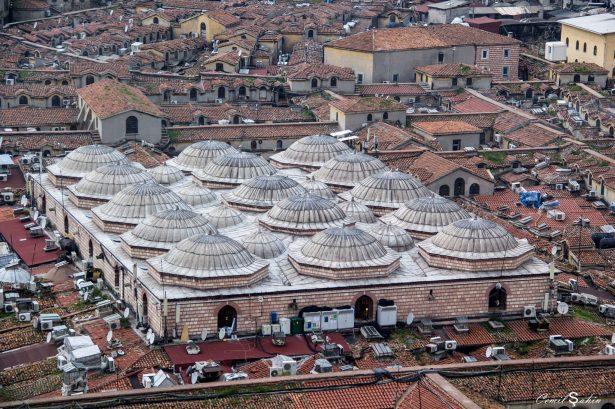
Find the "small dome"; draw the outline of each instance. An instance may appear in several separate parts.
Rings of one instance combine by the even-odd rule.
[[[529,259],[533,253],[533,247],[525,240],[517,240],[501,226],[491,221],[478,218],[471,218],[456,221],[443,228],[440,232],[418,244],[420,254],[424,257],[429,265],[443,268],[473,271],[490,271],[516,268]]]
[[[199,234],[185,239],[176,244],[170,251],[163,255],[148,260],[151,269],[155,272],[154,277],[163,282],[165,281],[182,285],[185,278],[188,286],[202,288],[236,287],[251,284],[263,278],[267,273],[268,262],[254,257],[238,242],[226,236],[218,235]],[[161,276],[161,279],[155,275]]]
[[[142,222],[135,227],[131,232],[127,233],[138,239],[152,242],[175,243],[196,234],[216,234],[217,232],[215,227],[211,225],[205,217],[193,211],[185,209],[167,209],[149,216]]]
[[[265,211],[271,208],[276,203],[290,196],[298,195],[304,193],[305,189],[294,180],[285,176],[277,175],[261,175],[248,180],[230,192],[222,194],[222,198],[227,201],[229,205],[244,210]]]
[[[261,175],[274,175],[277,171],[265,159],[252,153],[244,152],[236,152],[227,154],[214,158],[204,169],[194,171],[193,175],[207,187],[219,188],[232,187],[236,186],[248,180]]]
[[[366,154],[353,152],[340,155],[328,161],[319,169],[313,173],[314,179],[325,183],[331,187],[334,191],[338,191],[354,187],[357,183],[371,175],[384,171],[386,167],[382,161],[372,156]]]
[[[339,207],[343,210],[346,215],[347,216],[358,222],[365,223],[376,223],[378,220],[370,209],[366,206],[352,199],[350,201],[339,203]]]
[[[314,180],[312,177],[307,177],[301,184],[308,192],[321,197],[328,199],[335,199],[336,197],[329,187],[324,183],[319,181]]]
[[[418,239],[424,239],[440,231],[444,227],[458,220],[470,218],[470,214],[454,202],[440,196],[432,195],[433,196],[417,198],[409,201],[394,212],[385,215],[380,219],[386,223],[391,223],[401,227],[408,231],[410,235]]]
[[[211,224],[218,229],[222,229],[234,226],[239,224],[243,222],[246,218],[244,214],[232,208],[225,204],[220,205],[215,207],[210,211],[208,212],[207,216]]]
[[[86,197],[109,200],[117,193],[126,187],[137,184],[149,182],[153,182],[155,179],[142,168],[128,163],[114,164],[104,165],[90,172],[77,183],[67,188],[76,196],[81,197]]]
[[[431,193],[423,184],[411,175],[397,171],[385,171],[367,177],[359,182],[351,191],[340,194],[343,199],[347,200],[351,197],[373,209],[378,214],[383,213],[390,210],[399,208],[402,204],[409,200],[430,195]]]
[[[400,227],[389,224],[382,224],[372,232],[372,235],[382,244],[398,252],[404,252],[409,250],[414,247],[414,243],[412,239],[405,230]]]
[[[177,190],[177,194],[188,204],[196,208],[199,207],[211,204],[217,201],[217,195],[209,189],[198,185],[191,181],[191,182]]]
[[[282,168],[291,167],[297,167],[309,170],[315,170],[323,165],[329,160],[341,154],[348,153],[352,150],[344,143],[331,136],[325,135],[312,135],[300,139],[293,143],[284,151],[274,154],[270,158],[274,166]]]
[[[157,183],[164,185],[170,185],[182,180],[185,176],[183,172],[179,168],[165,164],[149,169],[148,172],[153,176]]]
[[[104,222],[127,224],[137,224],[150,215],[166,209],[190,209],[190,206],[185,203],[178,195],[167,188],[156,183],[150,182],[129,186],[119,192],[108,202],[91,210],[94,215]]]
[[[336,226],[340,226],[349,221],[343,211],[332,201],[313,194],[306,193],[301,195],[292,196],[277,203],[266,214],[262,215],[259,221],[263,225],[273,231],[286,232],[291,234],[308,235],[327,228]]]
[[[203,169],[212,160],[216,157],[237,151],[236,149],[224,142],[212,140],[204,140],[188,146],[175,158],[169,159],[168,164],[176,167],[185,172],[191,172],[198,169]]]
[[[259,229],[257,232],[245,237],[241,240],[246,249],[255,256],[265,259],[272,259],[278,257],[286,251],[286,247],[280,238],[269,232],[265,231]]]
[[[62,177],[67,177],[80,178],[84,176],[88,173],[104,165],[124,163],[128,163],[126,156],[115,149],[105,145],[89,145],[82,146],[68,153],[63,159],[58,162],[48,166],[47,170],[54,175]]]
[[[289,259],[300,274],[336,279],[359,279],[369,277],[379,277],[387,275],[399,267],[400,257],[390,252],[374,237],[368,233],[352,226],[330,228],[316,234],[298,248],[298,244],[294,243],[289,250]]]

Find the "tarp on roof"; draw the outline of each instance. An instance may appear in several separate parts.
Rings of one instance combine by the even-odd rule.
[[[534,207],[535,208],[539,208],[542,201],[542,197],[540,192],[532,191],[527,192],[520,192],[520,201],[525,207],[530,208]]]

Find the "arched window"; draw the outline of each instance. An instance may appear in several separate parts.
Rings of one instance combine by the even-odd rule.
[[[383,115],[383,120],[385,120],[385,121],[389,119],[389,117],[388,112],[384,112]]]
[[[143,317],[147,317],[148,313],[148,299],[146,294],[144,293],[143,292],[142,299],[142,313]]]
[[[252,142],[251,140],[251,150],[253,151],[257,150],[257,142],[253,140]]]
[[[472,195],[476,195],[480,194],[480,185],[476,183],[472,183],[469,189],[469,194]]]
[[[218,328],[229,327],[236,325],[237,314],[236,309],[229,305],[226,305],[219,310],[217,320],[218,324]]]
[[[129,116],[126,120],[125,129],[125,133],[128,134],[137,134],[139,133],[138,124],[138,119],[134,116]]]
[[[238,124],[240,123],[240,119],[239,115],[234,115],[232,120],[233,124]]]
[[[259,90],[259,99],[264,100],[268,99],[267,98],[267,88],[263,86]]]
[[[308,29],[307,36],[309,38],[313,38],[314,36],[314,31],[310,29],[309,31]]]
[[[569,46],[569,39],[567,36],[565,40],[566,46]]]
[[[19,103],[19,105],[28,105],[28,97],[26,96],[20,96],[18,101]]]
[[[206,25],[203,21],[200,25],[200,29],[202,32],[206,31]]]
[[[165,90],[163,94],[163,101],[166,102],[170,102],[172,94],[170,90]]]
[[[238,91],[238,95],[244,97],[242,96],[246,96],[246,88],[244,86],[240,86],[242,87],[239,87]]]
[[[44,81],[44,84],[47,85],[51,85],[51,80],[48,79]]]
[[[576,83],[580,82],[580,75],[578,74],[574,74],[573,78],[573,82]]]
[[[438,194],[441,196],[446,197],[450,195],[450,187],[447,185],[444,185],[440,186]]]
[[[118,288],[120,285],[120,270],[118,266],[116,265],[114,268],[114,287]]]
[[[226,93],[226,91],[224,87],[219,87],[217,93],[218,98],[221,99],[225,99]]]
[[[85,81],[86,86],[94,83],[95,82],[95,78],[91,75],[87,75],[89,76],[86,76]]]
[[[373,314],[373,301],[370,297],[366,295],[362,295],[356,300],[355,305],[355,319],[359,321],[368,321],[372,320]]]
[[[454,183],[454,196],[461,196],[465,194],[465,180],[462,178],[457,178]]]
[[[191,101],[196,101],[197,99],[198,93],[196,89],[192,88],[193,89],[190,89],[189,97]]]
[[[164,128],[168,127],[166,126],[168,125],[166,120],[164,119],[162,119],[161,122],[161,126]]]
[[[372,114],[368,114],[367,117],[367,122],[371,122],[373,120],[373,116]]]
[[[579,50],[579,41],[577,40],[575,44],[575,49],[578,50]]]
[[[216,63],[215,67],[215,71],[219,72],[223,72],[224,71],[224,67],[223,63],[217,62],[219,63]]]
[[[583,52],[587,52],[587,43],[584,43],[583,46]]]
[[[159,19],[158,17],[154,17],[153,20],[153,24],[157,24],[155,25],[159,24]]]
[[[392,23],[396,23],[396,19],[395,15],[390,15],[389,18],[389,22]]]
[[[60,107],[61,105],[61,99],[58,95],[52,97],[51,102],[52,107]]]
[[[330,80],[330,86],[333,87],[337,87],[337,79],[336,77],[332,77]]]
[[[282,150],[283,148],[283,141],[281,140],[277,140],[276,145],[276,150]]]
[[[594,46],[593,49],[593,55],[596,56],[597,54],[597,50],[598,52],[597,46]]]
[[[68,85],[68,81],[67,80],[63,80],[62,83],[62,85]]]
[[[507,295],[506,290],[499,285],[497,285],[490,291],[488,301],[488,306],[490,310],[506,310]]]
[[[612,125],[610,128],[609,126],[609,135],[610,137],[614,137],[615,135],[615,129]]]
[[[198,124],[201,125],[205,125],[205,117],[201,115],[202,116],[199,116],[198,120]]]
[[[69,220],[67,215],[64,215],[64,232],[65,234],[69,234]]]
[[[93,243],[91,239],[90,239],[88,243],[88,257],[91,258],[93,257],[94,251]]]
[[[594,76],[590,74],[589,76],[588,74],[588,83],[591,83],[595,81],[595,77]]]
[[[313,88],[317,88],[318,86],[318,80],[316,78],[312,78],[311,83],[311,87]]]

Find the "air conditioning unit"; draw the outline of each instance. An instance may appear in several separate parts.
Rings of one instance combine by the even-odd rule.
[[[4,304],[4,312],[7,313],[14,313],[15,311],[15,305],[12,303],[8,303]]]
[[[409,97],[407,100],[408,103],[414,103],[416,102],[416,98],[414,97]]]
[[[536,317],[536,307],[534,306],[525,306],[523,312],[523,317],[526,318],[531,318]]]
[[[22,312],[24,313],[18,313],[18,315],[17,317],[19,322],[30,322],[32,317],[31,318],[31,313],[27,312]]]
[[[445,342],[445,350],[449,351],[454,350],[456,350],[457,346],[457,341],[453,340],[448,340],[446,341]]]
[[[292,360],[287,360],[282,362],[282,366],[283,374],[286,375],[296,375],[297,373],[297,369],[298,365],[296,361]]]
[[[15,83],[15,79],[11,78],[7,78],[5,81],[6,85],[14,85]]]
[[[276,377],[283,376],[283,371],[281,367],[270,367],[269,370],[269,376],[272,377]]]
[[[554,215],[554,219],[560,221],[561,221],[565,220],[566,216],[567,215],[563,212],[556,212]]]
[[[549,338],[549,346],[555,354],[564,354],[572,352],[574,348],[573,342],[567,339],[565,339],[560,335],[551,335]]]
[[[432,354],[437,352],[438,350],[438,345],[433,343],[429,343],[425,345],[425,348],[428,353],[432,353]]]
[[[218,104],[222,104],[224,101],[225,100],[221,98],[217,98],[216,100],[215,98],[215,102]]]
[[[8,179],[8,175],[6,174],[0,174],[0,181],[6,182]]]
[[[563,190],[564,186],[563,184],[556,184],[555,187],[556,190]]]
[[[40,322],[40,326],[42,331],[51,331],[53,328],[53,321],[49,321],[45,320]]]
[[[261,330],[262,335],[265,336],[269,336],[273,333],[272,332],[271,324],[263,324]]]
[[[615,346],[613,345],[606,345],[603,351],[604,354],[607,355],[615,355]]]
[[[589,199],[590,198],[596,198],[597,196],[597,194],[596,190],[590,190],[587,195]]]
[[[397,306],[393,305],[388,306],[378,305],[377,310],[377,324],[380,326],[392,326],[396,325],[397,321]]]
[[[611,304],[601,304],[599,307],[599,312],[603,315],[610,317],[615,318],[615,305]]]
[[[110,330],[115,330],[120,328],[120,320],[121,318],[119,314],[112,314],[107,316],[103,317],[103,319]]]

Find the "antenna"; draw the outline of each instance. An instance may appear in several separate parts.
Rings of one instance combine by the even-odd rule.
[[[567,303],[563,302],[558,302],[557,308],[557,312],[562,315],[564,315],[568,313],[569,309],[569,307]]]

